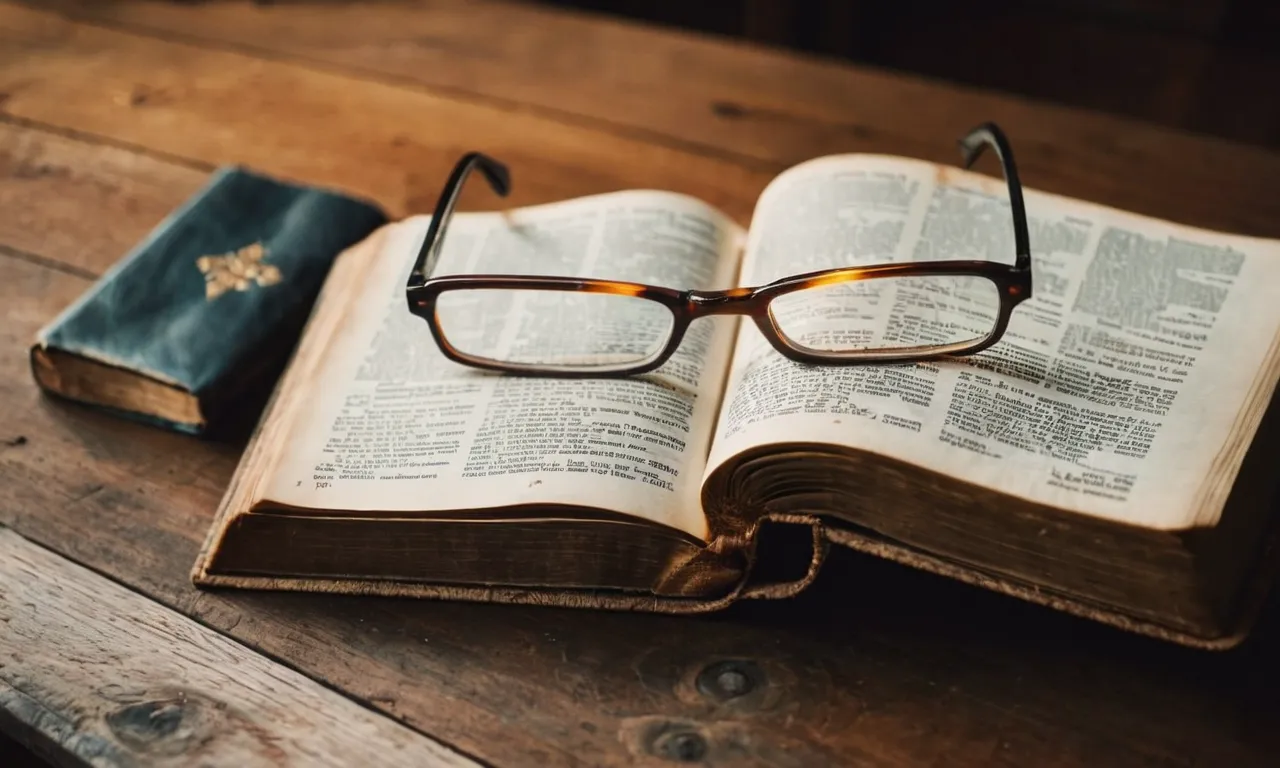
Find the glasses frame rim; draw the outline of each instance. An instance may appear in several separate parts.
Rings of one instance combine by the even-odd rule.
[[[967,168],[990,146],[999,158],[1009,190],[1009,200],[1014,226],[1016,258],[1013,265],[987,260],[955,260],[920,262],[895,262],[835,268],[784,277],[762,285],[715,291],[689,290],[607,279],[511,274],[487,274],[432,276],[447,225],[467,176],[478,167],[495,192],[505,197],[510,188],[510,176],[505,166],[483,153],[469,152],[453,167],[405,287],[409,312],[424,319],[441,353],[454,362],[495,372],[568,378],[640,375],[654,370],[666,363],[680,346],[692,321],[715,315],[744,315],[750,317],[765,338],[780,353],[797,363],[842,366],[924,362],[973,355],[990,347],[1002,338],[1015,307],[1032,296],[1032,271],[1027,220],[1021,186],[1008,140],[994,123],[984,123],[958,141]],[[436,305],[440,295],[449,291],[478,289],[535,290],[600,293],[634,297],[661,303],[673,313],[673,324],[665,345],[658,353],[640,361],[608,367],[561,368],[539,364],[514,363],[468,355],[450,343],[439,322]],[[982,338],[950,344],[883,350],[817,351],[792,345],[777,326],[768,307],[776,297],[833,283],[887,278],[930,276],[978,277],[990,280],[999,289],[1000,309],[991,332]]]
[[[500,274],[440,276],[409,289],[410,312],[426,320],[436,343],[448,360],[493,371],[574,377],[648,373],[664,364],[678,349],[691,323],[700,318],[719,315],[742,315],[750,317],[767,341],[784,356],[799,363],[842,365],[918,362],[976,354],[997,342],[1007,328],[1013,309],[1030,295],[1030,272],[996,262],[976,260],[952,260],[836,268],[786,277],[758,286],[714,291],[680,290],[638,283],[600,279]],[[441,294],[452,291],[481,289],[585,292],[626,296],[660,303],[672,313],[673,322],[662,351],[639,362],[608,367],[570,368],[506,362],[467,354],[451,344],[440,325],[435,306]],[[794,346],[777,326],[768,307],[779,296],[832,284],[890,278],[932,276],[973,277],[987,279],[997,287],[1001,304],[992,330],[985,336],[948,345],[881,350],[822,352]]]

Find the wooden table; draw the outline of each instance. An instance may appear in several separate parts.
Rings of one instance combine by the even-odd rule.
[[[494,2],[429,2],[426,8],[328,3],[38,3],[29,7],[0,0],[0,515],[0,731],[57,762],[110,764],[335,764],[662,765],[683,760],[718,765],[1275,765],[1280,757],[1280,609],[1269,609],[1253,641],[1231,654],[1203,654],[1158,644],[877,561],[838,552],[813,590],[792,602],[742,605],[719,615],[690,618],[328,596],[195,591],[187,574],[240,450],[139,426],[40,397],[30,377],[25,349],[36,332],[221,164],[233,162],[374,197],[396,215],[429,210],[449,165],[463,150],[484,149],[512,164],[517,205],[623,188],[657,187],[697,194],[745,221],[766,180],[788,165],[824,153],[872,150],[956,162],[955,138],[978,121],[996,119],[1014,138],[1026,185],[1200,225],[1280,237],[1280,155],[1101,116],[622,23]],[[701,671],[725,660],[751,660],[764,682],[741,696],[707,695],[695,684]]]

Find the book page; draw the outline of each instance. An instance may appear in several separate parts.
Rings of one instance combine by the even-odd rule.
[[[259,496],[279,503],[325,510],[372,510],[405,513],[460,511],[466,515],[514,505],[579,505],[633,515],[705,538],[708,529],[696,497],[734,335],[732,317],[692,323],[677,353],[658,371],[638,377],[571,379],[491,373],[449,361],[440,352],[425,320],[408,312],[404,286],[430,219],[419,215],[392,226],[360,297],[321,365],[322,394],[304,407]],[[501,213],[456,215],[450,223],[436,274],[525,274],[622,280],[685,289],[724,289],[734,282],[744,232],[728,218],[692,198],[660,192],[624,192]],[[478,331],[522,348],[534,348],[545,334],[557,332],[557,316],[517,297],[510,306],[477,308]],[[615,328],[627,332],[625,318]]]
[[[1280,270],[1280,250],[1275,242],[1217,234],[1026,190],[1033,266],[1033,297],[1016,308],[1002,341],[976,356],[926,364],[843,367],[801,365],[785,359],[748,323],[741,328],[709,466],[711,470],[742,450],[777,442],[814,442],[872,451],[1046,505],[1154,528],[1175,528],[1216,522],[1195,517],[1232,433],[1252,435],[1257,417],[1241,410],[1251,392],[1267,395],[1275,384],[1265,375],[1280,322],[1280,304],[1272,296]],[[752,286],[806,271],[890,261],[978,259],[1015,263],[1012,221],[1004,180],[921,162],[874,156],[845,156],[814,160],[782,174],[761,196],[750,234],[740,283]],[[867,286],[875,299],[866,311],[878,334],[902,334],[901,302],[917,301],[909,289]]]

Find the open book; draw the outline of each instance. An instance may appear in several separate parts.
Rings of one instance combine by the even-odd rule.
[[[408,313],[403,286],[429,223],[423,216],[388,225],[342,255],[330,274],[297,351],[239,466],[192,575],[198,585],[422,596],[679,612],[716,609],[742,597],[784,597],[811,582],[831,541],[1143,633],[1205,647],[1228,647],[1245,632],[1265,581],[1275,487],[1268,461],[1278,434],[1268,410],[1278,373],[1280,243],[1203,231],[1028,190],[1035,285],[998,344],[974,357],[913,365],[807,366],[783,358],[750,323],[720,316],[694,322],[676,354],[656,372],[628,378],[564,379],[493,374],[446,361],[423,320]],[[750,285],[813,270],[889,261],[1014,258],[1006,188],[995,178],[909,159],[853,154],[812,160],[780,174],[760,197],[749,232],[704,202],[668,192],[628,191],[497,213],[461,214],[454,218],[435,274],[514,273],[584,276],[704,290]],[[491,332],[514,343],[546,318],[516,311]],[[762,572],[758,544],[775,539],[771,561]],[[882,323],[892,324],[895,301],[877,303]]]

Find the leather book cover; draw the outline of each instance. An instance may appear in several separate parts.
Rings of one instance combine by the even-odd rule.
[[[828,527],[824,533],[831,543],[961,582],[1137,634],[1202,650],[1229,650],[1244,641],[1263,604],[1270,584],[1280,563],[1276,550],[1280,543],[1280,524],[1268,534],[1265,553],[1244,590],[1239,609],[1232,623],[1219,634],[1196,634],[1132,616],[1110,608],[1045,590],[950,561],[882,538],[871,533],[842,526]]]
[[[203,188],[165,219],[82,296],[39,332],[30,353],[34,377],[45,391],[135,419],[194,434],[237,431],[253,421],[285,363],[336,255],[388,220],[375,204],[332,191],[276,180],[233,165],[217,170]]]
[[[210,568],[229,519],[236,513],[227,502],[234,494],[228,493],[222,502],[190,575],[194,585],[204,588],[223,588],[416,598],[674,614],[696,614],[720,610],[741,599],[784,599],[798,594],[815,580],[828,550],[821,523],[817,518],[801,515],[768,514],[764,517],[774,523],[800,526],[810,531],[811,547],[804,555],[810,561],[804,573],[797,579],[779,582],[759,583],[750,578],[755,556],[754,545],[746,551],[748,562],[746,577],[723,595],[705,597],[679,597],[618,590],[553,587],[516,587],[480,584],[445,584],[335,576],[331,578],[216,573]],[[242,467],[232,482],[233,486],[241,480]]]

